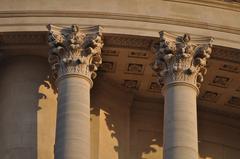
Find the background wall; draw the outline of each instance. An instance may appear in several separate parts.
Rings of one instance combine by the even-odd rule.
[[[49,67],[46,59],[32,56],[16,56],[1,61],[0,66],[0,73],[1,75],[0,84],[0,153],[1,159],[44,159],[48,158],[49,159],[53,158],[53,148],[55,135],[56,101],[56,95],[53,91],[49,82]]]
[[[233,118],[225,116],[217,115],[213,113],[200,112],[198,120],[199,120],[198,124],[199,134],[199,147],[201,159],[238,159],[240,155],[240,135],[239,118]]]
[[[93,148],[92,152],[96,155],[92,155],[92,159],[104,159],[108,158],[115,159],[125,159],[129,158],[130,131],[130,107],[132,103],[133,99],[133,95],[131,93],[124,90],[103,78],[100,78],[94,82],[94,87],[92,91],[92,99],[91,101],[93,108],[98,110],[98,113],[95,113],[95,116],[98,116],[98,132],[94,134],[99,137],[98,140],[92,141],[92,146],[98,144],[97,150]],[[94,132],[94,124],[92,130]],[[93,135],[91,138],[95,138]],[[95,154],[98,153],[98,156]],[[94,115],[92,112],[92,116]]]
[[[162,159],[162,139],[163,131],[162,133],[163,123],[163,101],[159,100],[139,98],[135,99],[131,108],[131,159]],[[198,122],[199,144],[199,158],[204,159],[238,159],[240,155],[240,128],[238,123],[239,119],[217,114],[218,113],[198,111]]]
[[[56,105],[56,100],[57,96],[49,81],[49,67],[46,59],[34,56],[15,56],[1,61],[0,66],[0,75],[1,73],[0,85],[0,155],[2,159],[53,159],[53,152],[55,133]],[[91,105],[92,109],[91,114],[92,159],[104,159],[108,158],[115,159],[158,159],[162,158],[163,101],[160,99],[152,99],[134,96],[133,92],[129,92],[106,79],[102,78],[100,73],[100,78],[95,80],[92,95]],[[240,155],[240,129],[239,118],[222,115],[212,112],[208,112],[198,111],[199,135],[199,150],[201,159],[238,159]]]
[[[163,103],[161,100],[151,99],[145,99],[140,97],[135,99],[131,108],[131,147],[130,146],[131,154],[131,159],[161,159],[162,157],[163,137],[162,139],[163,133]]]

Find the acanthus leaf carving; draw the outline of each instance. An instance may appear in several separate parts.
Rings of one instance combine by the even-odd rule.
[[[160,83],[164,82],[165,84],[177,81],[183,81],[188,82],[197,86],[200,87],[200,83],[203,82],[203,77],[206,73],[207,69],[206,70],[207,61],[210,57],[212,50],[212,38],[208,38],[208,39],[204,44],[200,44],[192,42],[189,34],[185,34],[182,36],[175,36],[171,34],[161,31],[160,34],[160,42],[153,46],[153,49],[156,55],[155,60],[151,65],[153,70],[157,73]]]
[[[81,28],[77,25],[73,25],[70,27],[60,27],[49,25],[47,27],[49,31],[48,42],[51,48],[49,55],[49,62],[52,68],[53,74],[55,78],[65,75],[70,74],[79,74],[85,76],[90,79],[97,77],[95,72],[98,68],[101,63],[102,63],[101,52],[103,45],[102,35],[100,26],[91,27],[87,28]]]

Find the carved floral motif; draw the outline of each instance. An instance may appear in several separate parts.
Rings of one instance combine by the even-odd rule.
[[[139,81],[137,80],[124,80],[123,86],[130,89],[138,89],[139,87]]]
[[[207,61],[212,51],[212,37],[204,44],[199,44],[191,42],[191,38],[189,34],[186,34],[182,36],[175,37],[172,35],[162,31],[160,34],[160,42],[153,47],[156,55],[155,61],[151,65],[153,70],[157,73],[160,82],[164,81],[166,83],[177,81],[185,81],[193,84],[199,87],[201,82],[203,82],[203,75],[205,75],[207,71],[206,67]]]
[[[231,72],[238,73],[240,72],[240,68],[239,65],[235,64],[237,65],[231,64],[224,64],[218,69],[225,71]]]
[[[202,100],[216,103],[219,98],[220,98],[221,94],[217,93],[219,92],[205,91],[204,93],[200,98],[200,100]]]
[[[148,90],[151,91],[156,92],[160,92],[163,86],[162,82],[161,84],[159,84],[156,82],[151,82],[149,87]]]
[[[116,62],[110,61],[103,61],[102,64],[99,69],[104,72],[115,72],[116,64]]]
[[[211,85],[217,86],[220,87],[225,87],[226,88],[229,84],[231,81],[232,80],[228,77],[222,76],[215,76],[215,77],[212,82]]]
[[[133,63],[129,63],[127,67],[127,72],[126,70],[127,73],[138,74],[143,74],[144,70],[144,65],[142,64]]]
[[[73,25],[70,27],[57,27],[52,25],[48,25],[47,27],[49,31],[48,42],[51,48],[49,55],[49,62],[52,68],[53,74],[55,78],[57,78],[67,74],[79,74],[85,76],[89,78],[95,78],[96,74],[95,72],[100,64],[102,63],[101,53],[101,49],[103,46],[102,35],[100,26],[85,28],[81,28],[77,25]]]

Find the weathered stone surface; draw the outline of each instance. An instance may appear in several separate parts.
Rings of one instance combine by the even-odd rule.
[[[54,78],[57,79],[58,99],[57,124],[56,129],[56,140],[54,153],[55,155],[55,159],[90,159],[90,89],[92,86],[92,82],[91,78],[95,78],[96,74],[95,72],[100,64],[102,63],[101,50],[103,43],[101,38],[102,34],[99,26],[85,28],[81,28],[77,25],[73,25],[70,27],[59,27],[48,25],[49,33],[49,37],[48,41],[51,48],[48,59],[52,69]]]
[[[177,36],[161,31],[160,34],[160,42],[153,46],[155,50],[156,54],[155,62],[152,65],[152,69],[156,72],[159,79],[159,83],[163,83],[165,87],[163,91],[164,97],[164,117],[163,148],[163,159],[198,159],[198,146],[197,123],[197,107],[196,100],[198,92],[198,88],[203,81],[203,77],[206,73],[207,58],[210,58],[212,43],[211,45],[212,38],[205,38],[200,40],[202,44],[198,44],[197,42],[192,42],[189,34],[185,34],[182,36]]]
[[[203,82],[203,75],[205,75],[207,71],[206,67],[207,63],[207,59],[209,58],[212,51],[211,46],[212,38],[208,38],[204,39],[203,44],[199,44],[191,41],[191,38],[189,34],[185,34],[182,36],[175,36],[171,34],[162,31],[160,34],[160,42],[152,47],[155,49],[156,55],[155,61],[152,65],[152,68],[157,74],[159,78],[159,82],[165,83],[166,85],[173,82],[184,82],[200,87],[200,83]]]
[[[48,42],[51,48],[49,55],[49,62],[52,68],[54,77],[57,78],[69,74],[75,74],[83,76],[90,79],[97,77],[95,72],[100,64],[102,63],[101,53],[101,49],[103,46],[103,42],[101,37],[102,35],[100,26],[98,26],[87,28],[81,28],[77,25],[73,25],[70,27],[65,28],[57,27],[52,25],[48,25],[47,27],[49,31]]]

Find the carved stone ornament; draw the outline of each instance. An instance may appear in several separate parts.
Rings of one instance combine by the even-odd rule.
[[[205,75],[207,71],[206,67],[207,61],[212,51],[212,38],[203,38],[193,41],[192,42],[191,38],[189,34],[185,34],[182,36],[177,36],[161,31],[160,34],[160,42],[154,45],[153,48],[156,56],[155,61],[151,64],[152,68],[157,74],[159,78],[159,82],[166,84],[174,82],[187,82],[195,86],[200,87],[200,83],[203,82],[203,75]]]
[[[52,69],[53,73],[53,77],[56,79],[62,76],[70,74],[82,75],[90,79],[97,77],[95,72],[98,68],[98,66],[102,63],[101,52],[101,48],[103,47],[103,43],[101,29],[103,29],[99,26],[90,27],[86,28],[81,28],[77,25],[73,25],[70,27],[60,27],[49,25],[47,27],[49,31],[48,42],[51,48],[48,59]]]

